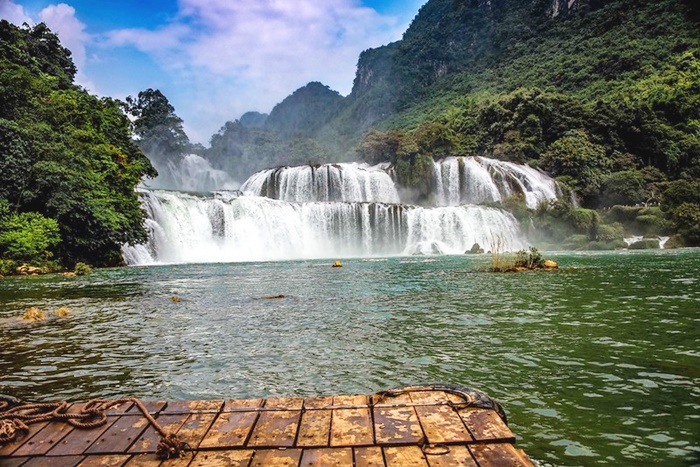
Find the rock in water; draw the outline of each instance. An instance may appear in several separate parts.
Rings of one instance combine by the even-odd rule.
[[[24,312],[21,318],[27,321],[41,321],[46,319],[46,313],[42,310],[36,307],[31,307]]]
[[[545,260],[543,263],[543,267],[546,269],[554,269],[558,268],[558,264],[556,261],[550,260]]]

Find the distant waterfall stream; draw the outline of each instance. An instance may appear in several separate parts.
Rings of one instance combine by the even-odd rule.
[[[199,195],[175,191],[147,190],[142,191],[143,204],[148,214],[149,243],[143,245],[125,246],[123,251],[126,264],[230,262],[322,258],[365,257],[425,254],[462,254],[476,242],[487,249],[497,241],[510,250],[524,248],[526,244],[517,221],[511,214],[501,209],[481,206],[477,203],[498,201],[516,192],[524,194],[528,206],[534,207],[541,200],[555,199],[557,195],[556,183],[543,173],[528,167],[482,158],[450,158],[434,163],[435,208],[401,204],[399,193],[386,164],[372,167],[362,164],[330,164],[318,166],[287,167],[262,171],[251,176],[243,185],[240,192],[222,191]]]

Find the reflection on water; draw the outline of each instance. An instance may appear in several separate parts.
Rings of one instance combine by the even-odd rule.
[[[86,278],[41,277],[7,278],[0,281],[0,391],[31,400],[76,399],[130,395],[145,398],[223,398],[362,393],[422,382],[444,382],[479,387],[500,400],[509,412],[511,426],[520,438],[519,446],[544,463],[575,465],[660,463],[682,465],[700,460],[700,327],[700,251],[569,254],[554,255],[566,269],[556,272],[497,274],[475,272],[475,257],[399,258],[377,261],[343,259],[344,268],[331,268],[329,262],[193,265],[101,270]],[[72,316],[27,324],[17,318],[29,306],[38,306],[50,312],[63,305],[71,308]],[[285,294],[285,299],[265,300],[263,296]],[[169,299],[175,294],[183,299],[177,304]]]

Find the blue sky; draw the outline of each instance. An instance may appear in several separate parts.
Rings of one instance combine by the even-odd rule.
[[[207,145],[210,137],[227,121],[236,119],[247,110],[269,112],[274,105],[299,87],[310,81],[320,81],[345,95],[351,90],[358,55],[362,50],[380,46],[399,39],[425,0],[155,0],[67,0],[61,3],[42,0],[0,0],[0,17],[16,24],[45,22],[72,52],[78,69],[77,82],[95,94],[123,98],[148,88],[158,88],[166,95],[185,124],[185,128],[192,141]]]

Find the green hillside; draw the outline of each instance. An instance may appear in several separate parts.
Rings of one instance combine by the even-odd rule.
[[[312,94],[297,105],[285,100],[286,121],[294,121],[293,114],[324,105],[327,123],[304,135],[313,137],[331,160],[392,161],[399,175],[400,183],[427,193],[430,187],[430,159],[448,156],[484,156],[530,164],[546,170],[572,189],[584,207],[603,209],[616,205],[656,205],[644,230],[659,233],[686,230],[686,240],[696,244],[700,237],[692,226],[700,216],[700,208],[692,199],[667,202],[666,190],[689,192],[698,189],[700,174],[700,10],[696,2],[679,0],[537,0],[529,3],[513,0],[431,0],[422,7],[401,41],[361,53],[351,95],[329,101],[320,92],[316,103]],[[278,132],[290,131],[283,125],[275,127]]]

